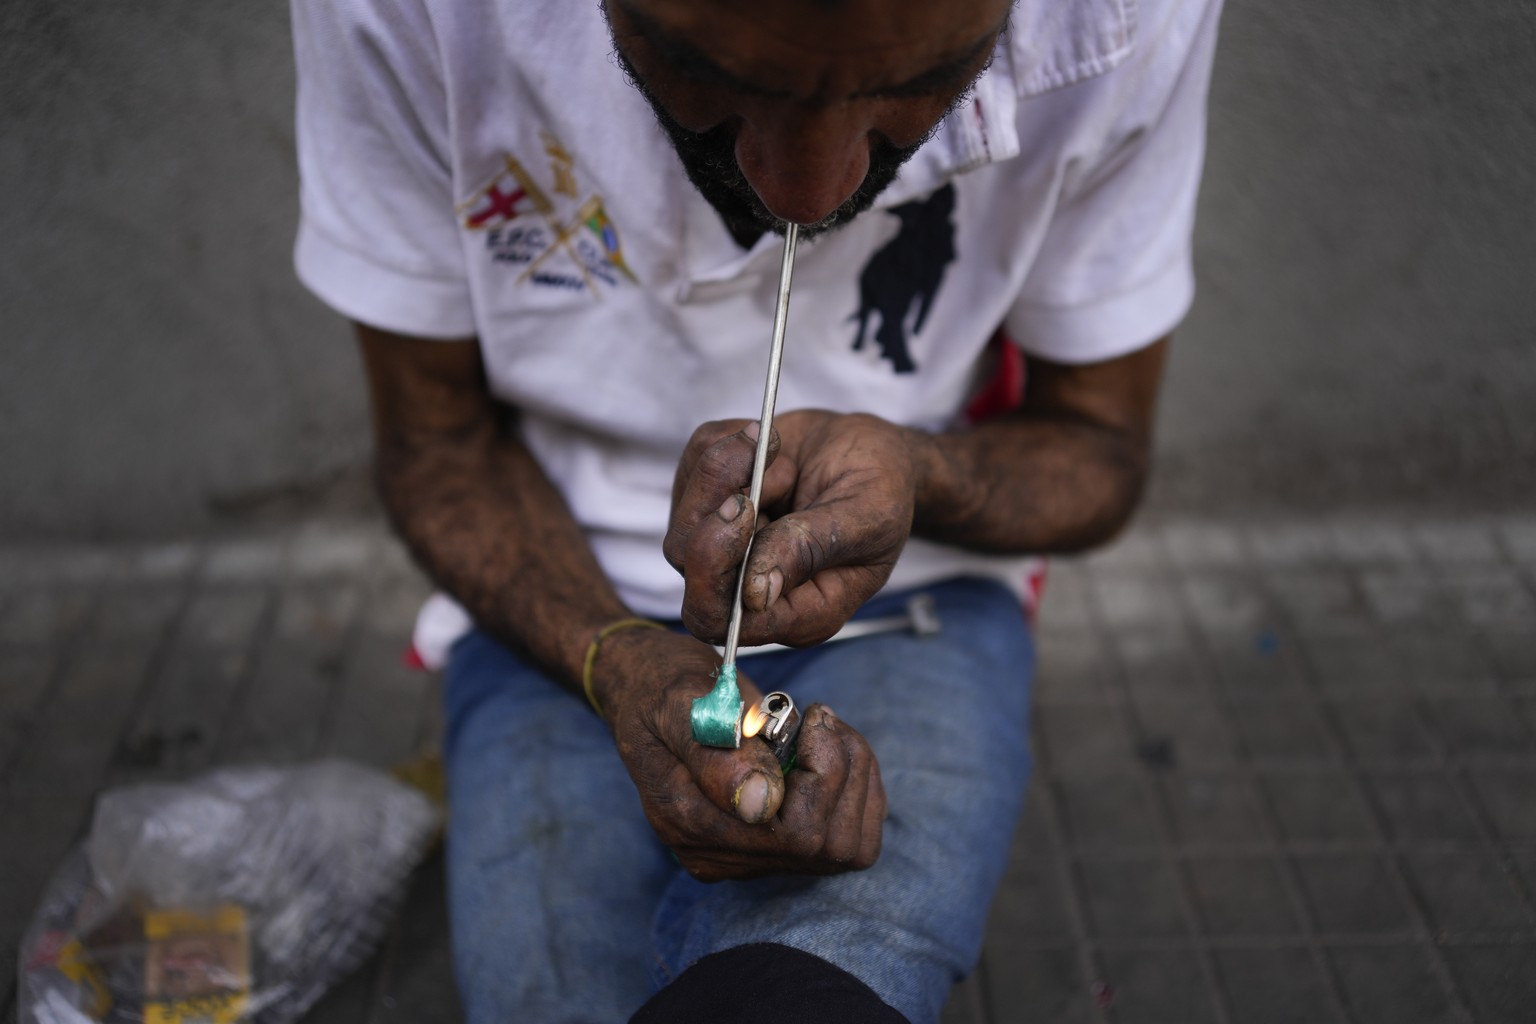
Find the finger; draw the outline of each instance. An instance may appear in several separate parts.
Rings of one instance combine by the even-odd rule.
[[[848,594],[854,609],[885,583],[911,529],[911,511],[903,506],[884,509],[861,508],[849,500],[810,506],[775,520],[759,532],[749,561],[743,592],[744,603],[750,611],[766,612],[775,602],[829,569],[848,566],[867,568],[868,592]]]
[[[847,779],[838,802],[828,821],[822,855],[830,864],[842,868],[866,867],[870,865],[858,862],[863,851],[868,806],[871,801],[871,775],[874,768],[874,757],[863,737],[846,724],[839,723],[837,729],[848,765]]]
[[[673,687],[665,703],[664,720],[656,723],[655,732],[684,768],[693,786],[716,808],[726,812],[741,822],[757,824],[768,820],[778,813],[784,797],[784,781],[781,769],[767,744],[753,741],[733,750],[703,746],[693,738],[691,719],[692,700],[708,691],[709,679]],[[744,698],[757,699],[761,693],[755,685],[739,676],[738,684],[743,689]]]
[[[848,783],[850,762],[836,719],[823,705],[814,705],[807,711],[798,740],[797,767],[786,779],[786,794],[780,814],[786,848],[792,854],[807,861],[819,860],[825,848],[832,819]]]
[[[684,594],[680,617],[686,629],[696,637],[710,643],[722,643],[727,631],[741,565],[751,539],[752,509],[746,498],[736,495],[740,510],[735,519],[728,521],[714,515],[696,526],[684,549]]]
[[[861,847],[853,865],[857,869],[865,869],[875,864],[881,852],[883,837],[883,826],[888,814],[887,800],[877,759],[872,759],[869,796],[865,804]]]
[[[734,502],[750,484],[759,427],[757,421],[721,421],[700,426],[682,457],[674,483],[672,511],[662,552],[679,572],[687,568],[687,545],[697,524],[725,514],[727,522],[734,518],[726,513],[740,510]],[[768,456],[771,463],[780,443],[776,433],[771,435]]]

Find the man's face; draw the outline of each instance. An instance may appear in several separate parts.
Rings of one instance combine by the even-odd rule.
[[[620,63],[652,105],[692,181],[737,234],[782,229],[783,220],[803,224],[810,235],[836,227],[869,207],[988,63],[1011,0],[604,0]]]

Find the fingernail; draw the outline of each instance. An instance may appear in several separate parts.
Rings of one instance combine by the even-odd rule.
[[[750,440],[756,441],[760,432],[760,421],[754,421],[746,425],[742,430],[742,434]]]
[[[753,772],[737,789],[733,798],[733,803],[738,814],[744,821],[751,823],[759,823],[767,817],[767,808],[769,789],[769,782],[763,774]]]
[[[784,575],[780,569],[774,568],[768,575],[767,588],[767,606],[772,606],[777,600],[782,591],[784,583]]]
[[[717,514],[725,521],[732,522],[739,517],[745,506],[745,498],[739,494],[734,494],[727,498],[718,509]]]

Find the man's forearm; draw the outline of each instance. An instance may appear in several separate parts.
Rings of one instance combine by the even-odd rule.
[[[1138,502],[1147,476],[1148,442],[1138,435],[1067,415],[1013,416],[968,431],[923,437],[915,441],[921,468],[913,534],[972,550],[1001,553],[1064,552],[1084,549],[1108,540],[1124,526]]]
[[[601,569],[565,503],[523,442],[485,423],[460,436],[417,441],[400,438],[379,439],[377,473],[381,493],[396,528],[424,568],[441,587],[466,607],[479,625],[569,683],[580,681],[583,655],[598,627],[629,614]]]

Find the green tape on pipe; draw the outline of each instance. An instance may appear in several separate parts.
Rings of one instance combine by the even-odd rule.
[[[723,748],[739,748],[741,741],[741,722],[743,711],[743,702],[737,681],[737,669],[733,663],[722,666],[718,672],[716,685],[710,693],[693,701],[691,711],[692,734],[695,740],[704,745]]]

